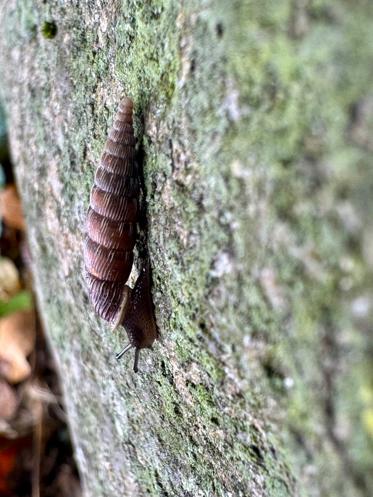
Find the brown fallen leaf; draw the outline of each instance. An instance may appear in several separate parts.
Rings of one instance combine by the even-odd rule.
[[[0,319],[0,374],[10,383],[18,383],[26,379],[31,373],[31,367],[26,357],[33,351],[35,342],[35,316],[34,311],[18,311]]]
[[[9,185],[4,189],[0,191],[0,218],[2,218],[5,224],[11,227],[21,230],[25,230],[25,225],[23,213],[21,204],[15,185]]]
[[[0,493],[1,497],[12,497],[20,494],[15,491],[19,485],[19,481],[24,472],[24,461],[29,460],[32,449],[32,436],[28,435],[9,440],[9,439],[0,436]]]
[[[18,448],[17,448],[16,444],[7,442],[8,444],[5,449],[0,450],[0,495],[3,495],[5,497],[12,495],[11,480],[11,475],[14,470],[16,466]]]
[[[0,380],[0,419],[7,420],[13,417],[17,410],[18,402],[16,394],[14,390],[8,383],[3,380]]]
[[[8,301],[12,297],[19,291],[21,287],[18,269],[16,267],[12,260],[8,258],[4,257],[0,257],[0,300]]]

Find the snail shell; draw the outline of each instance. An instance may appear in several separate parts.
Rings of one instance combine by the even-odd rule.
[[[140,186],[139,175],[135,159],[135,139],[133,127],[133,103],[127,96],[121,102],[108,136],[99,166],[96,171],[93,185],[90,196],[90,205],[87,215],[84,249],[85,274],[88,287],[90,300],[97,314],[106,321],[125,325],[130,344],[125,349],[136,348],[135,370],[137,371],[138,349],[150,347],[158,335],[154,315],[150,289],[151,285],[149,262],[142,270],[133,290],[126,285],[133,263],[133,249],[135,245],[139,218],[139,202]]]

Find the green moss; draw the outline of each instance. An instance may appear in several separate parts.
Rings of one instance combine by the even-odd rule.
[[[40,29],[42,36],[47,39],[52,39],[57,35],[57,31],[58,31],[56,23],[53,21],[44,21]]]
[[[295,495],[352,495],[362,472],[369,476],[371,447],[364,438],[369,430],[371,407],[360,398],[361,387],[368,388],[372,374],[368,366],[369,340],[362,331],[367,324],[355,323],[350,311],[352,298],[369,293],[371,272],[366,261],[362,227],[372,216],[370,153],[360,136],[370,136],[371,117],[352,117],[361,99],[369,101],[372,72],[371,5],[358,1],[352,16],[349,2],[318,0],[310,3],[272,0],[233,2],[230,9],[221,0],[202,7],[198,1],[185,4],[170,0],[127,1],[116,10],[79,4],[70,10],[54,2],[48,6],[24,1],[9,13],[6,39],[10,48],[21,40],[42,77],[28,82],[33,91],[21,112],[29,124],[27,138],[34,167],[20,157],[19,177],[26,203],[41,302],[54,344],[58,347],[71,394],[72,423],[80,449],[90,437],[96,442],[98,422],[119,435],[100,442],[109,454],[115,445],[121,460],[128,461],[128,468],[113,470],[114,495],[131,472],[141,491],[153,495]],[[92,316],[81,274],[81,232],[93,175],[116,104],[123,93],[135,99],[135,130],[143,149],[149,231],[148,236],[159,324],[165,344],[159,347],[163,355],[143,353],[144,374],[134,378],[127,363],[111,364],[113,349],[123,342],[123,330],[111,335],[108,327]],[[102,495],[112,458],[101,450],[87,450],[82,467],[92,475],[88,484]],[[61,44],[45,43],[31,35],[34,26],[53,16],[61,34]],[[345,425],[349,434],[337,447],[329,426],[334,423],[336,432]],[[331,422],[328,416],[329,400],[337,415]],[[343,469],[346,460],[351,471],[346,475]],[[308,478],[311,460],[314,477]]]

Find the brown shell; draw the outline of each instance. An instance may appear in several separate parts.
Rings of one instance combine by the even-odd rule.
[[[96,171],[94,182],[90,197],[90,207],[88,211],[86,227],[87,234],[84,246],[84,258],[90,299],[97,314],[104,319],[111,322],[115,319],[121,303],[124,286],[131,271],[133,260],[133,250],[136,240],[136,225],[139,220],[139,180],[135,160],[135,140],[133,128],[133,102],[128,98],[124,98],[120,105],[107,139],[100,163]]]
[[[126,285],[133,263],[133,249],[136,242],[137,224],[139,220],[139,195],[140,189],[138,173],[135,161],[135,140],[132,122],[133,102],[126,97],[121,103],[108,137],[100,162],[95,174],[94,184],[91,191],[86,226],[87,234],[84,245],[84,259],[90,300],[97,314],[105,320],[125,326],[130,343],[116,357],[120,358],[129,348],[135,348],[135,357],[134,370],[137,371],[139,354],[140,349],[151,347],[158,334],[155,321],[150,289],[151,283],[149,262],[142,268],[133,290]]]

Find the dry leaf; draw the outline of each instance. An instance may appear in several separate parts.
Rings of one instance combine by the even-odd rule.
[[[13,497],[19,494],[13,490],[18,486],[18,478],[14,476],[21,474],[20,471],[24,471],[22,464],[26,456],[29,461],[32,447],[32,436],[24,436],[11,440],[0,436],[0,493],[1,497]]]
[[[19,311],[0,319],[0,373],[9,383],[17,383],[26,379],[31,374],[31,368],[29,363],[26,358],[31,353],[34,348],[35,340],[35,316],[34,311]]]
[[[0,450],[0,495],[3,495],[5,497],[12,495],[11,486],[11,475],[14,470],[16,466],[17,456],[18,450],[16,443],[13,442],[9,443],[8,441],[6,449]]]
[[[21,203],[16,189],[15,185],[8,185],[4,190],[0,191],[0,218],[2,218],[5,224],[9,226],[17,229],[24,230],[25,226]]]
[[[6,420],[12,418],[16,412],[18,403],[16,394],[14,390],[8,383],[3,380],[0,380],[0,418]]]
[[[8,258],[2,257],[0,260],[0,300],[7,301],[19,291],[21,287],[20,283],[19,274],[18,270],[13,262]]]

